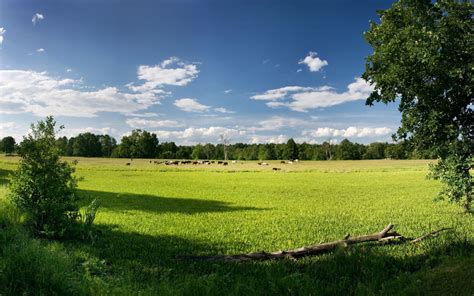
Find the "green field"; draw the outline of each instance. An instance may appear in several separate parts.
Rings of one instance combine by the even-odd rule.
[[[99,236],[94,244],[75,241],[52,242],[44,240],[34,242],[46,252],[54,252],[72,272],[70,290],[80,293],[106,294],[185,294],[190,295],[213,294],[219,295],[234,294],[302,294],[307,295],[336,294],[459,294],[472,295],[474,291],[473,265],[474,216],[462,213],[461,207],[443,202],[433,202],[440,184],[425,178],[428,162],[416,160],[330,161],[283,164],[272,160],[269,166],[260,166],[253,162],[239,162],[225,167],[217,165],[189,165],[173,167],[154,164],[146,160],[134,160],[129,167],[126,159],[99,159],[69,158],[78,160],[76,175],[81,178],[78,193],[84,205],[97,196],[103,201],[96,220]],[[402,244],[356,246],[327,255],[306,258],[295,262],[291,260],[243,263],[177,261],[176,255],[212,255],[288,249],[341,238],[347,233],[358,235],[379,231],[389,223],[395,224],[397,231],[408,237],[415,237],[438,228],[453,227],[454,231],[416,245]],[[15,169],[17,159],[3,156],[0,160],[1,201],[4,205],[9,172]],[[0,264],[0,277],[8,262],[5,249]],[[271,171],[276,166],[282,171]]]

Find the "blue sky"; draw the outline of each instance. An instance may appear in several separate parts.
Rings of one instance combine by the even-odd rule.
[[[362,37],[370,20],[377,20],[376,10],[388,8],[389,2],[373,1],[106,1],[87,1],[1,0],[0,6],[0,136],[12,135],[20,140],[30,124],[50,114],[67,127],[61,134],[71,136],[86,131],[111,134],[118,139],[136,127],[157,133],[160,141],[174,141],[181,144],[217,143],[222,133],[235,142],[261,143],[268,142],[282,142],[292,137],[301,142],[319,143],[328,140],[339,141],[345,138],[358,142],[388,141],[401,120],[396,105],[365,106],[364,101],[372,87],[359,78],[364,69],[364,58],[372,52]]]

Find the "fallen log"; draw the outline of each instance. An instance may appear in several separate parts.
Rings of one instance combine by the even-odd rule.
[[[410,241],[410,243],[416,243],[427,238],[431,237],[435,237],[440,233],[444,231],[449,231],[454,230],[451,228],[441,228],[443,229],[436,230],[429,233],[423,235],[417,238]]]
[[[285,258],[295,260],[304,257],[318,255],[332,251],[342,247],[343,248],[351,245],[369,242],[381,242],[385,243],[398,240],[403,242],[408,241],[412,243],[416,243],[427,238],[438,235],[440,232],[450,230],[450,228],[445,228],[428,233],[412,240],[409,240],[397,232],[389,232],[393,229],[394,225],[390,224],[379,232],[371,234],[354,237],[350,237],[350,234],[346,234],[342,240],[335,241],[307,246],[291,250],[270,252],[257,252],[245,254],[226,255],[206,256],[177,256],[176,259],[183,260],[217,261],[232,261],[236,262],[247,261],[258,261],[278,259],[283,259]]]

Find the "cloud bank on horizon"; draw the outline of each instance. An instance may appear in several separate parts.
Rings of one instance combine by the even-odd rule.
[[[34,12],[29,29],[28,19],[8,18],[5,24],[0,23],[0,138],[11,134],[19,140],[28,131],[28,124],[49,115],[54,115],[60,123],[65,125],[62,135],[73,136],[83,132],[109,134],[119,139],[133,129],[144,129],[156,133],[161,141],[174,141],[179,144],[218,143],[220,135],[226,135],[233,142],[258,143],[282,143],[293,137],[297,142],[320,143],[328,140],[339,141],[345,138],[360,142],[389,141],[400,119],[393,108],[377,110],[373,113],[363,104],[374,88],[356,74],[359,68],[353,66],[346,72],[326,47],[318,48],[318,41],[307,50],[295,49],[301,54],[283,54],[265,57],[252,64],[250,52],[239,56],[235,54],[224,57],[198,45],[187,47],[176,42],[172,47],[161,45],[161,36],[156,36],[156,48],[136,43],[104,40],[104,46],[99,40],[85,45],[80,52],[73,50],[76,56],[62,50],[72,40],[64,35],[57,38],[52,33],[62,20],[64,28],[82,34],[96,34],[88,28],[78,28],[63,18],[48,12],[47,6],[44,11],[48,14],[48,23],[43,13]],[[6,28],[13,24],[38,36],[34,41],[26,40],[15,28],[5,43]],[[118,28],[98,28],[117,37],[133,38],[130,31],[121,34]],[[243,45],[250,40],[249,50],[253,45],[253,39],[243,40],[244,36],[235,36]],[[143,28],[141,17],[136,17],[136,29]],[[23,45],[23,51],[10,47],[10,43]],[[111,16],[122,13],[115,6]],[[119,58],[108,59],[108,55],[121,54]],[[234,30],[235,24],[228,23],[229,30]],[[204,31],[201,39],[213,33]],[[170,53],[164,57],[160,50]],[[213,46],[220,46],[217,40]]]

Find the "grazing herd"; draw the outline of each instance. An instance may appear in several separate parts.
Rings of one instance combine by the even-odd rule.
[[[149,160],[149,163],[159,165],[163,164],[167,166],[190,165],[208,165],[215,164],[224,166],[228,166],[230,162],[226,161],[202,160],[180,160],[182,161],[174,160],[165,160],[161,161],[155,160]],[[279,162],[282,164],[293,164],[294,162],[298,162],[298,158],[294,160],[285,161],[283,160]],[[267,166],[270,164],[266,162],[258,162],[257,164],[261,166]],[[274,172],[279,171],[281,171],[281,168],[277,167],[273,167],[272,169]],[[232,164],[236,164],[239,163],[235,160],[231,161]],[[130,166],[132,162],[128,162],[127,161],[126,166]],[[240,163],[243,164],[243,162]]]
[[[188,164],[195,165],[208,165],[216,163],[216,161],[212,160],[212,161],[207,160],[203,160],[195,161],[187,160],[177,161],[179,160],[154,161],[150,160],[149,162],[155,164],[173,165],[190,165]],[[226,161],[218,161],[217,160],[217,164],[226,166],[229,163]],[[126,164],[129,165],[129,163]]]

